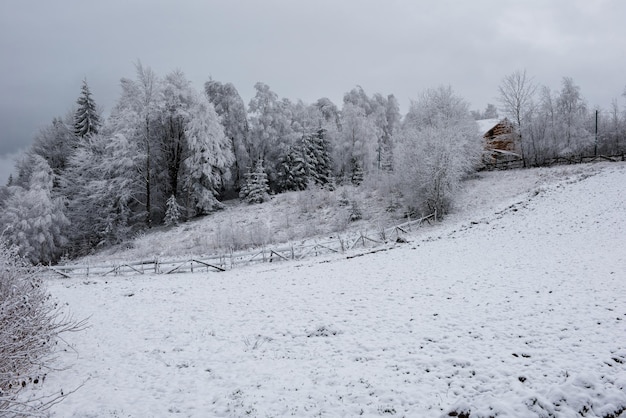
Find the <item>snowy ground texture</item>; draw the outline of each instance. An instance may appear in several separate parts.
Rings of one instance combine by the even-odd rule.
[[[95,279],[54,279],[49,290],[79,318],[89,316],[91,328],[66,338],[74,350],[60,356],[58,367],[72,367],[49,374],[41,390],[82,388],[52,409],[57,417],[204,417],[341,416],[602,417],[618,416],[626,407],[626,164],[616,163],[552,169],[482,174],[463,201],[467,207],[439,226],[422,231],[407,244],[374,253],[253,266],[223,273]],[[518,183],[533,184],[530,191],[504,201],[497,199],[497,188],[513,191]]]

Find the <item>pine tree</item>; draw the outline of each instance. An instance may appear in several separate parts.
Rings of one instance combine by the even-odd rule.
[[[351,206],[349,212],[349,220],[350,222],[354,222],[362,219],[363,215],[361,210],[356,200],[351,201]]]
[[[179,223],[181,216],[181,207],[178,203],[175,196],[171,195],[168,199],[166,203],[166,208],[167,206],[164,222],[166,226],[175,225]]]
[[[362,183],[364,178],[364,174],[363,167],[359,159],[353,157],[351,160],[351,176],[350,180],[353,185],[358,186]]]
[[[259,159],[256,164],[253,171],[246,173],[245,178],[245,183],[240,192],[240,198],[248,203],[261,203],[270,199],[268,194],[269,190],[268,178],[263,164],[263,160]]]
[[[96,105],[92,97],[86,80],[83,80],[80,97],[77,100],[78,108],[75,113],[74,118],[74,134],[79,137],[83,138],[90,135],[99,133],[101,125],[100,117],[97,111]]]
[[[278,176],[278,184],[281,191],[285,191],[290,190],[295,191],[307,189],[307,182],[308,178],[306,170],[306,165],[303,156],[302,148],[294,146],[282,157],[279,165]]]
[[[333,181],[332,170],[332,160],[330,150],[330,144],[327,138],[325,129],[320,128],[312,138],[311,142],[312,148],[312,153],[314,156],[314,182],[321,186],[332,185]]]

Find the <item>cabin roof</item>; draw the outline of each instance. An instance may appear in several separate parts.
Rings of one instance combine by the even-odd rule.
[[[476,122],[478,125],[480,134],[483,135],[485,134],[503,120],[504,119],[496,118],[491,118],[493,119],[489,119],[477,120]]]

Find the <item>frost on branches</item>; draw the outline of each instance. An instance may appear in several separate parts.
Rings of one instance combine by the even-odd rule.
[[[227,168],[231,166],[235,159],[232,149],[230,140],[225,136],[223,128],[213,106],[206,97],[198,96],[198,100],[190,110],[190,119],[185,129],[185,134],[188,142],[189,154],[184,163],[188,174],[187,181],[194,199],[197,214],[205,214],[222,207],[216,197],[223,178],[227,172]]]
[[[269,191],[268,178],[263,164],[263,160],[258,160],[253,171],[247,173],[245,177],[245,183],[242,188],[240,194],[241,199],[248,203],[261,203],[269,200]]]
[[[181,207],[178,203],[175,196],[171,195],[168,199],[166,203],[166,213],[164,223],[167,226],[176,225],[180,222],[181,216]]]
[[[407,115],[399,138],[394,161],[397,161],[399,182],[409,205],[415,207],[425,215],[435,212],[442,214],[447,212],[461,179],[475,168],[482,151],[482,145],[476,125],[472,119],[466,102],[454,94],[450,87],[426,90],[419,100],[413,102]]]
[[[29,260],[34,264],[43,263],[51,263],[57,261],[67,241],[65,229],[69,226],[69,222],[64,213],[63,199],[53,197],[52,193],[54,176],[51,168],[43,158],[37,155],[32,155],[29,160],[32,170],[26,188],[18,186],[9,188],[9,196],[0,215],[0,226],[2,226],[2,236],[8,241],[9,245],[16,247],[19,255]]]
[[[0,239],[0,325],[0,390],[0,416],[45,416],[45,411],[63,399],[66,395],[44,395],[38,398],[27,397],[21,394],[25,389],[32,386],[42,386],[60,334],[83,329],[86,323],[74,321],[53,304],[36,269],[32,267],[27,267],[25,262],[20,258],[15,247],[9,248],[4,240]]]

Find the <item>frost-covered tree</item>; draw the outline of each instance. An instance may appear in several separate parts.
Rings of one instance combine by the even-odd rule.
[[[251,203],[261,203],[269,200],[269,189],[268,178],[264,166],[263,159],[258,159],[253,169],[250,170],[245,176],[245,182],[240,192],[240,197],[244,202]]]
[[[368,121],[375,143],[370,146],[373,151],[371,166],[370,162],[362,160],[361,163],[366,171],[370,172],[373,168],[378,171],[384,170],[388,171],[393,168],[392,154],[393,144],[393,137],[400,125],[401,116],[399,110],[399,105],[396,99],[393,95],[384,96],[378,92],[369,98],[362,87],[358,86],[344,95],[344,112],[347,105],[353,106],[361,110],[363,114]]]
[[[482,146],[476,125],[469,112],[467,103],[455,94],[449,86],[425,91],[418,100],[412,102],[401,133],[398,137],[398,144],[395,157],[398,178],[408,204],[425,214],[435,211],[442,215],[447,212],[462,178],[474,169],[481,155]]]
[[[286,191],[290,190],[293,191],[305,190],[308,185],[307,165],[305,159],[305,153],[301,146],[293,146],[288,151],[281,159],[278,169],[278,185],[281,191]]]
[[[249,104],[250,142],[250,152],[251,162],[263,158],[270,185],[273,191],[278,191],[277,174],[281,159],[299,136],[292,128],[294,105],[287,99],[279,100],[277,95],[265,83],[255,83],[256,93]]]
[[[176,196],[172,195],[168,199],[166,203],[166,212],[164,222],[166,226],[176,225],[179,223],[182,216],[181,207],[177,201]]]
[[[355,186],[360,186],[364,179],[364,172],[361,160],[353,156],[350,163],[350,182]]]
[[[589,132],[585,127],[585,123],[588,116],[587,107],[581,95],[579,86],[575,85],[572,78],[565,76],[562,80],[562,87],[556,102],[557,113],[559,120],[559,126],[561,139],[560,152],[563,155],[567,155],[581,153],[586,147],[590,147],[592,143],[592,137]]]
[[[116,244],[130,237],[133,226],[143,225],[143,205],[137,198],[143,195],[144,186],[140,177],[134,175],[137,165],[134,144],[121,134],[108,137],[97,134],[89,137],[79,145],[70,159],[64,180],[63,190],[68,199],[67,208],[67,215],[71,222],[69,230],[72,255],[83,255],[98,247]]]
[[[610,155],[618,154],[624,152],[626,147],[626,113],[621,111],[617,99],[613,99],[605,123],[606,128],[605,129],[606,133],[604,137],[603,145],[600,152],[603,152]]]
[[[191,196],[194,209],[196,214],[205,214],[222,207],[217,198],[219,189],[223,184],[222,180],[228,169],[235,161],[230,139],[225,136],[223,128],[213,106],[204,95],[197,95],[195,104],[190,110],[190,117],[185,129],[189,152],[184,162],[186,174],[187,189]]]
[[[267,84],[259,82],[254,85],[256,91],[255,95],[251,100],[248,107],[250,128],[250,140],[251,144],[250,155],[252,161],[257,161],[260,159],[265,159],[272,147],[278,143],[280,127],[280,115],[281,111],[277,94],[271,90]]]
[[[3,206],[3,210],[0,216],[0,223],[3,234],[9,245],[16,247],[20,255],[34,264],[43,263],[52,263],[58,260],[67,242],[66,232],[69,222],[64,212],[65,208],[62,198],[54,198],[52,193],[54,173],[46,161],[38,155],[32,155],[29,159],[29,164],[33,167],[26,187],[16,186],[9,188],[10,195]]]
[[[73,132],[77,137],[83,138],[89,135],[96,134],[98,133],[102,125],[100,116],[97,109],[96,104],[92,96],[86,80],[85,78],[82,83],[81,92],[77,102],[78,107],[74,113]]]
[[[205,85],[205,92],[210,102],[214,105],[216,113],[220,116],[225,134],[231,141],[235,159],[232,169],[232,178],[235,189],[239,189],[247,168],[251,164],[250,154],[251,150],[249,140],[249,129],[246,108],[244,103],[237,90],[233,84],[229,83],[224,84],[214,80],[209,80]]]
[[[145,224],[151,227],[153,218],[152,195],[154,183],[155,155],[158,150],[156,146],[160,134],[161,120],[161,115],[164,104],[162,85],[160,80],[150,68],[136,63],[136,80],[124,78],[121,80],[122,94],[112,112],[110,119],[112,128],[115,135],[123,135],[133,148],[133,158],[137,162],[134,175],[139,176],[144,186],[143,196],[136,196],[143,204],[144,208]]]
[[[183,171],[182,166],[183,160],[188,152],[186,133],[186,126],[190,119],[190,110],[195,104],[197,97],[189,81],[182,72],[177,70],[170,73],[164,78],[163,87],[164,105],[161,122],[163,134],[160,139],[160,147],[162,162],[166,169],[166,178],[165,183],[162,187],[166,196],[178,196],[182,184]]]
[[[366,116],[365,109],[349,102],[344,104],[341,114],[341,130],[338,142],[334,148],[334,154],[333,159],[335,163],[335,168],[337,176],[345,181],[350,181],[354,174],[353,170],[357,167],[366,173],[375,168],[376,152],[378,139],[376,126],[371,119]],[[353,162],[358,160],[358,165]]]
[[[314,135],[310,136],[307,143],[306,152],[308,156],[310,171],[310,176],[313,182],[320,186],[330,185],[334,182],[333,175],[331,148],[326,129],[322,128],[319,128]]]
[[[56,189],[58,182],[67,164],[67,162],[76,144],[76,138],[66,124],[59,118],[54,118],[51,124],[44,127],[37,133],[31,146],[26,152],[23,159],[19,160],[16,167],[18,173],[15,184],[26,188],[34,167],[31,163],[31,157],[36,155],[45,159],[54,173],[54,185]]]
[[[393,167],[393,137],[400,126],[401,115],[399,111],[399,105],[394,95],[389,95],[385,97],[379,93],[375,93],[370,101],[372,110],[370,117],[373,121],[377,129],[376,166],[377,170],[381,170],[390,171]]]
[[[521,145],[522,157],[525,166],[527,160],[523,151],[527,148],[523,133],[525,129],[524,122],[527,118],[527,114],[531,111],[534,96],[537,90],[537,86],[532,78],[527,75],[526,70],[518,70],[504,77],[498,89],[500,95],[499,99],[504,112],[514,123],[517,129]]]

